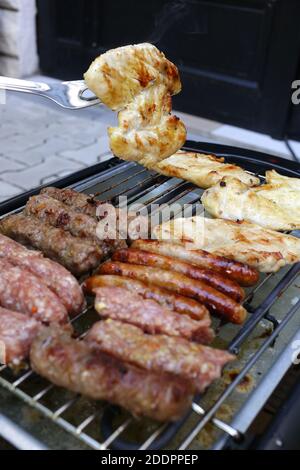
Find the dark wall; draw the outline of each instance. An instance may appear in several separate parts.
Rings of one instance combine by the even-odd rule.
[[[287,136],[293,139],[300,140],[300,103],[298,104],[293,104],[290,106],[288,123],[287,128]],[[299,102],[300,100],[300,89],[299,85],[292,91],[296,92],[296,96]],[[300,78],[300,64],[299,62],[298,70],[296,76],[296,77],[299,82]]]
[[[296,105],[298,106],[293,106],[291,114],[288,128],[287,133],[288,137],[293,139],[300,140],[300,104]]]
[[[153,0],[149,1],[131,0],[88,0],[40,0],[38,4],[39,10],[39,30],[41,67],[45,73],[65,79],[80,78],[93,58],[107,49],[126,44],[149,41],[157,45],[180,68],[183,84],[183,91],[174,101],[175,107],[184,111],[228,123],[260,131],[281,138],[287,133],[287,123],[291,113],[291,83],[295,79],[300,52],[300,0]],[[293,135],[300,138],[300,127],[297,135],[293,126]]]

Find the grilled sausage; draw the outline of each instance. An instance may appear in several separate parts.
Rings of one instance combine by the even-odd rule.
[[[126,262],[131,264],[135,264],[155,267],[181,273],[193,279],[200,280],[229,296],[238,302],[241,302],[245,296],[244,292],[237,282],[227,278],[221,274],[208,269],[203,269],[196,266],[171,257],[132,248],[130,249],[122,249],[115,252],[112,257],[112,260],[117,261]]]
[[[12,238],[21,243],[27,244],[42,251],[48,257],[60,263],[75,275],[82,275],[96,268],[104,258],[104,254],[101,249],[92,242],[74,237],[62,229],[56,228],[44,223],[33,217],[28,217],[21,213],[8,216],[0,220],[0,233]]]
[[[134,292],[146,299],[150,299],[154,300],[162,306],[178,313],[187,315],[196,320],[200,320],[208,317],[209,313],[206,307],[193,299],[185,297],[156,286],[147,284],[131,278],[111,275],[97,275],[87,279],[84,284],[84,287],[88,293],[92,293],[97,287],[123,287],[130,291]]]
[[[134,248],[172,257],[177,258],[200,267],[210,269],[221,273],[229,278],[234,280],[243,286],[251,286],[257,283],[259,279],[259,274],[257,270],[245,264],[216,255],[212,254],[200,249],[188,249],[182,244],[152,240],[135,240],[131,246]]]
[[[39,278],[32,274],[27,270],[13,265],[5,260],[0,259],[0,305],[5,308],[13,310],[33,317],[37,320],[44,322],[53,322],[64,323],[69,319],[65,308],[58,298]]]
[[[40,220],[54,226],[70,232],[73,236],[83,238],[89,239],[99,245],[104,254],[107,258],[111,254],[113,250],[127,246],[125,240],[111,239],[104,239],[102,240],[97,237],[97,220],[89,215],[77,212],[63,203],[45,194],[41,194],[36,196],[32,196],[28,201],[24,210],[25,215],[37,217]]]
[[[74,276],[61,265],[49,259],[43,257],[42,253],[34,250],[30,250],[4,235],[0,235],[0,258],[3,257],[12,264],[26,269],[41,279],[47,286],[51,290],[56,294],[70,314],[78,314],[85,307],[85,301],[82,290]]]
[[[143,415],[162,422],[167,421],[176,421],[186,413],[191,405],[193,395],[195,390],[191,383],[166,374],[157,374],[149,372],[123,362],[94,349],[86,341],[77,341],[71,338],[70,333],[53,327],[45,328],[37,335],[31,347],[30,360],[33,370],[53,383],[96,400],[105,400],[123,407],[136,416]]]
[[[30,318],[21,313],[5,309],[0,306],[0,364],[7,364],[13,367],[17,367],[28,357],[31,344],[41,325],[34,318]]]
[[[85,338],[89,343],[94,344],[102,351],[107,353],[119,359],[130,363],[147,370],[159,373],[164,372],[171,373],[189,381],[193,382],[198,392],[203,392],[212,381],[220,377],[222,367],[229,361],[234,359],[234,356],[224,351],[193,343],[181,338],[176,338],[164,335],[149,335],[144,333],[141,329],[131,325],[112,320],[96,322]]]
[[[104,274],[113,274],[130,277],[139,280],[148,284],[153,284],[160,287],[164,287],[181,295],[194,298],[204,304],[211,311],[231,322],[240,324],[244,321],[247,313],[243,307],[232,299],[206,284],[201,281],[192,279],[178,273],[151,267],[145,266],[127,264],[119,262],[105,262],[99,269],[99,273]]]
[[[95,304],[96,311],[104,318],[111,318],[133,324],[139,327],[149,334],[164,334],[177,337],[182,337],[196,342],[208,344],[213,339],[213,333],[210,327],[211,322],[209,318],[198,321],[192,319],[186,315],[182,315],[164,308],[154,301],[149,299],[142,299],[139,295],[119,287],[104,287],[95,290],[96,295]]]

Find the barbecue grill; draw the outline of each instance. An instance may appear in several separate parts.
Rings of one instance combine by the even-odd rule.
[[[135,419],[126,412],[106,403],[94,402],[51,384],[29,369],[13,373],[7,366],[0,366],[0,401],[3,414],[0,414],[0,434],[17,448],[94,449],[98,450],[113,449],[219,449],[243,445],[249,427],[290,367],[295,356],[295,346],[300,339],[300,292],[297,277],[300,273],[300,263],[287,267],[274,274],[262,275],[259,284],[248,290],[245,305],[250,314],[244,326],[225,324],[214,318],[214,328],[218,331],[214,346],[225,348],[238,355],[238,359],[225,369],[222,377],[208,388],[205,394],[195,397],[190,413],[176,424],[157,424],[145,419]],[[129,205],[133,203],[142,203],[150,208],[151,204],[175,203],[196,205],[203,191],[190,183],[174,178],[168,178],[146,169],[133,162],[123,162],[107,154],[101,163],[52,183],[60,188],[69,186],[87,193],[98,193],[97,198],[116,204],[119,196],[127,196]],[[273,168],[288,176],[300,177],[300,168],[298,164],[258,152],[199,142],[187,142],[185,149],[205,153],[213,153],[241,166],[263,178],[264,171]],[[92,307],[92,299],[88,299],[88,308],[72,321],[79,334],[84,333],[98,317]],[[29,196],[36,194],[40,191],[40,187],[5,202],[0,205],[0,215],[18,211],[24,206]]]

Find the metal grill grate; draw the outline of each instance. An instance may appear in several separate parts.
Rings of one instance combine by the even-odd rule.
[[[172,448],[176,447],[182,450],[187,448],[207,423],[237,440],[242,438],[242,433],[222,419],[215,417],[218,411],[232,393],[295,315],[300,305],[300,300],[290,307],[278,323],[269,313],[270,309],[292,284],[300,272],[300,263],[289,269],[273,287],[272,282],[273,275],[264,276],[258,285],[248,293],[245,302],[250,315],[243,327],[236,330],[226,347],[237,354],[262,319],[268,320],[273,326],[272,332],[254,352],[250,359],[243,366],[232,382],[214,398],[212,405],[206,409],[201,406],[201,397],[195,398],[190,415],[185,419],[175,425],[150,423],[143,420],[139,421],[107,404],[86,402],[81,397],[61,389],[40,378],[31,370],[24,371],[16,376],[5,366],[0,367],[0,385],[55,422],[65,430],[93,449],[102,450],[110,448],[134,448],[145,449],[166,447],[171,439]],[[116,202],[117,196],[126,195],[129,203],[140,202],[150,208],[151,204],[178,203],[182,205],[187,203],[194,204],[198,201],[202,191],[191,184],[174,178],[170,179],[144,169],[133,163],[121,163],[81,182],[72,186],[81,191],[98,194],[98,198]],[[72,320],[75,327],[82,334],[98,319],[91,305],[85,311]],[[263,301],[253,308],[257,296],[263,296]],[[222,330],[223,326],[218,324],[218,331]],[[175,438],[177,433],[181,434],[179,440]],[[247,168],[246,161],[243,165]]]

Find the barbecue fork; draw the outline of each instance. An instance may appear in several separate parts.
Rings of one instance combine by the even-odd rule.
[[[94,95],[92,95],[85,83],[84,80],[68,81],[57,83],[45,84],[47,83],[29,81],[0,76],[0,89],[4,90],[21,92],[38,95],[50,99],[60,106],[67,109],[81,109],[93,106],[98,104],[102,104],[98,98]]]

